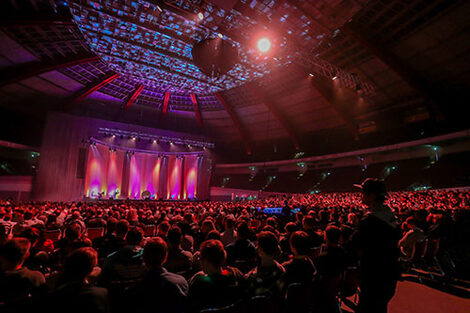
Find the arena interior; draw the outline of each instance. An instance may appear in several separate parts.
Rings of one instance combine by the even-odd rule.
[[[2,0],[0,10],[0,312],[145,313],[470,313],[470,125],[467,108],[470,101],[470,2],[462,0]]]

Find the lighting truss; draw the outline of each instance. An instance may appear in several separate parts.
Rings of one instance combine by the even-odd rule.
[[[179,145],[188,145],[192,147],[207,148],[213,149],[216,145],[212,142],[201,140],[188,139],[179,137],[164,136],[132,131],[129,131],[111,128],[99,128],[98,134],[111,136],[114,135],[118,137],[122,136],[124,138],[139,138],[142,140],[146,140],[171,143]]]

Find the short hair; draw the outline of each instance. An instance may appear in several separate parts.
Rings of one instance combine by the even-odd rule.
[[[284,227],[287,232],[292,233],[296,230],[297,227],[295,223],[294,222],[290,222],[286,224],[285,227]]]
[[[307,215],[309,216],[305,216],[302,221],[302,224],[309,228],[313,228],[315,225],[315,219],[311,216]]]
[[[149,240],[144,247],[143,256],[144,261],[147,266],[152,267],[160,267],[164,262],[167,256],[168,250],[166,242],[160,237],[156,237]]]
[[[248,238],[250,235],[250,230],[247,223],[245,222],[240,222],[237,227],[237,233],[240,237],[244,238]]]
[[[116,229],[116,235],[123,237],[126,235],[129,230],[129,222],[125,219],[121,219],[116,225],[115,231]]]
[[[211,230],[207,235],[206,239],[208,240],[210,239],[221,240],[221,235],[219,231],[215,230]]]
[[[182,232],[180,228],[176,226],[174,226],[169,230],[167,235],[168,243],[172,244],[174,246],[179,246],[181,243],[182,236]]]
[[[294,248],[296,252],[301,255],[306,255],[309,253],[310,247],[310,239],[307,233],[303,231],[295,231],[290,238],[290,245],[293,250]]]
[[[341,237],[342,233],[339,227],[333,225],[329,225],[325,230],[325,235],[328,240],[333,243],[338,244]]]
[[[29,240],[26,238],[17,237],[19,238],[14,238],[8,241],[2,246],[0,248],[0,257],[4,259],[8,263],[12,265],[17,265],[21,264],[24,260],[29,251],[31,244]]]
[[[269,231],[261,231],[257,236],[258,247],[265,253],[268,255],[273,256],[277,253],[278,253],[280,249],[279,246],[279,242],[276,236],[273,232]]]
[[[126,238],[126,242],[130,245],[140,245],[143,239],[144,235],[143,230],[139,227],[134,227],[127,232]]]
[[[227,228],[233,228],[235,226],[236,222],[235,218],[232,216],[230,216],[225,219],[225,224]]]
[[[226,257],[226,252],[223,245],[221,241],[219,240],[210,239],[202,243],[200,248],[201,260],[204,260],[217,267],[221,266],[225,263]]]
[[[91,273],[98,262],[98,254],[96,250],[90,247],[81,247],[71,252],[65,262],[64,267],[64,272],[70,277],[84,278]]]
[[[164,221],[160,223],[157,228],[165,233],[167,233],[169,230],[171,226],[169,222],[165,221]]]

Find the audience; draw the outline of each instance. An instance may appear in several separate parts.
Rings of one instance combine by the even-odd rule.
[[[0,201],[0,311],[22,312],[36,309],[41,311],[104,312],[198,312],[205,309],[237,306],[242,311],[299,312],[291,301],[305,301],[302,306],[314,313],[338,312],[338,297],[352,275],[351,269],[359,268],[361,290],[358,312],[386,312],[387,304],[393,295],[400,274],[399,259],[406,260],[413,258],[418,244],[433,244],[431,251],[435,256],[454,247],[469,249],[468,237],[470,226],[470,193],[455,191],[396,192],[385,194],[383,183],[370,179],[361,185],[361,193],[342,193],[281,196],[238,202],[183,202],[121,201],[17,203]],[[90,240],[87,229],[99,227],[104,230],[103,236]],[[145,237],[142,230],[146,226],[155,226],[156,236]],[[279,208],[279,214],[264,213],[263,208]],[[46,232],[60,230],[60,238],[50,237]]]
[[[127,301],[125,301],[125,307],[128,308],[127,312],[133,311],[145,313],[146,312],[166,313],[173,312],[175,313],[184,312],[186,305],[186,301],[188,289],[188,284],[185,278],[177,274],[172,273],[162,266],[164,264],[168,254],[168,250],[166,242],[159,236],[148,241],[144,247],[143,257],[145,265],[145,271],[142,276],[141,280],[135,287],[130,289]]]

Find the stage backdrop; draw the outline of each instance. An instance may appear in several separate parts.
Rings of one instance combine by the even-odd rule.
[[[51,113],[48,117],[44,132],[37,178],[33,187],[33,197],[37,200],[58,200],[62,201],[81,200],[85,197],[94,198],[101,194],[102,198],[122,198],[140,199],[143,191],[149,191],[154,199],[208,199],[211,169],[210,151],[195,151],[175,144],[171,146],[157,143],[134,142],[124,139],[101,138],[99,128],[117,129],[159,136],[199,139],[191,135],[90,118],[80,117],[59,113]],[[100,139],[93,145],[84,142],[91,137]],[[127,152],[136,149],[134,153]]]

